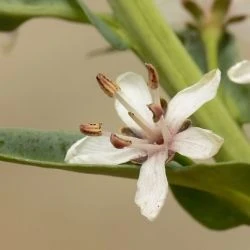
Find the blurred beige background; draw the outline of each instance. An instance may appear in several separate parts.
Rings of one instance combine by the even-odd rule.
[[[142,217],[133,201],[135,192],[136,181],[109,177],[87,175],[4,163],[0,165],[0,249],[9,250],[76,250],[80,249],[93,250],[137,250],[166,249],[205,250],[213,249],[224,250],[247,250],[250,244],[249,228],[241,227],[223,232],[210,231],[197,223],[178,205],[170,194],[158,219],[152,224]],[[40,129],[53,129],[76,130],[81,122],[102,121],[107,129],[114,129],[121,124],[114,112],[112,100],[103,95],[95,81],[95,75],[99,72],[105,72],[114,77],[124,71],[131,70],[146,75],[144,69],[138,59],[130,52],[117,53],[91,58],[87,57],[87,53],[94,50],[108,45],[97,32],[91,27],[49,19],[41,19],[28,22],[19,31],[18,42],[9,55],[0,55],[1,82],[0,101],[1,127],[30,127]],[[170,1],[166,3],[162,0],[158,0],[166,16],[175,24],[180,23],[177,1]],[[250,56],[248,49],[250,23],[234,26],[234,30],[239,35],[243,54]],[[104,0],[94,1],[88,0],[89,4],[93,9],[103,11],[109,8]],[[250,7],[242,7],[245,1],[239,1],[239,8],[250,11]]]

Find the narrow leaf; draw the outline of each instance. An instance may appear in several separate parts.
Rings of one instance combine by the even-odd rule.
[[[28,0],[30,1],[24,0],[0,0],[0,30],[5,31],[10,31],[16,28],[24,22],[32,18],[37,17],[53,17],[60,18],[72,21],[87,23],[89,23],[89,19],[81,9],[78,3],[74,0]]]
[[[33,165],[47,168],[51,168],[79,172],[97,174],[135,178],[138,176],[138,166],[127,164],[116,166],[79,165],[67,164],[64,161],[67,150],[72,144],[82,137],[82,134],[78,133],[73,133],[58,131],[43,131],[27,129],[0,129],[0,160],[3,161],[11,162],[29,165]]]
[[[118,34],[118,30],[113,28],[102,20],[102,19],[93,13],[83,1],[84,0],[77,0],[83,11],[89,20],[96,28],[102,35],[110,44],[113,48],[120,50],[124,50],[128,48],[128,45],[124,38],[126,37],[124,35],[123,38],[119,32]]]
[[[189,188],[175,185],[171,185],[172,191],[176,199],[180,204],[194,219],[198,221],[203,225],[211,229],[218,230],[223,230],[235,227],[241,225],[250,223],[250,218],[240,211],[237,206],[233,205],[229,202],[224,199],[222,199],[216,195],[203,191],[192,188]]]
[[[185,9],[191,14],[196,21],[199,21],[204,15],[203,9],[194,1],[192,0],[182,0],[182,4]]]
[[[226,229],[245,224],[250,225],[250,164],[245,163],[203,164],[183,167],[175,162],[173,162],[166,167],[168,179],[175,196],[178,201],[191,216],[208,228],[220,230]],[[77,140],[83,136],[79,133],[59,132],[49,132],[36,130],[20,129],[6,129],[2,128],[0,131],[0,160],[5,161],[56,169],[66,170],[92,174],[98,174],[131,178],[137,178],[139,173],[140,166],[131,164],[125,164],[109,166],[93,165],[81,165],[65,164],[64,159],[67,149]],[[180,158],[184,165],[189,161]]]

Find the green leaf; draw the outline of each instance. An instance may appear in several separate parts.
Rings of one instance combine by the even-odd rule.
[[[109,25],[105,22],[99,17],[93,13],[83,1],[84,0],[77,0],[83,11],[90,21],[102,35],[110,44],[112,47],[118,50],[123,50],[128,49],[128,44],[125,39],[125,35],[121,33],[121,30],[115,28],[117,28],[117,27],[113,25]]]
[[[200,35],[197,31],[196,29],[189,28],[177,33],[177,34],[184,46],[192,57],[198,66],[199,66],[203,73],[206,72],[207,67],[205,57],[205,53],[203,45],[201,39]]]
[[[185,0],[187,1],[182,1],[182,4],[185,9],[190,13],[195,20],[200,21],[203,16],[204,16],[204,12],[203,10],[195,1],[191,0]]]
[[[32,18],[43,17],[52,17],[59,18],[71,21],[92,24],[96,27],[106,40],[110,43],[113,48],[121,50],[127,49],[128,45],[126,41],[126,37],[112,15],[106,14],[94,14],[82,1],[74,0],[4,0],[0,0],[0,31],[11,31],[17,28],[26,21]]]
[[[86,165],[65,164],[64,160],[67,150],[74,142],[83,137],[83,135],[79,133],[72,133],[60,131],[43,131],[27,129],[0,129],[0,160],[3,161],[11,162],[29,165],[33,165],[47,168],[51,168],[79,172],[97,174],[135,178],[138,176],[138,169],[133,165],[126,164],[117,166],[108,166]]]
[[[171,188],[174,195],[177,200],[191,215],[195,219],[205,226],[212,229],[218,230],[222,230],[235,227],[244,224],[249,224],[249,218],[240,212],[238,208],[225,200],[218,197],[208,192],[201,191],[195,189],[172,185]]]
[[[167,166],[167,174],[169,182],[176,198],[179,202],[191,215],[194,218],[208,228],[220,230],[226,229],[245,224],[250,225],[250,164],[242,163],[229,163],[209,165],[207,164],[199,164],[189,167],[183,167],[173,162]],[[125,164],[109,166],[91,165],[83,165],[65,164],[64,159],[67,149],[77,140],[83,136],[79,133],[59,132],[49,132],[36,130],[20,129],[6,129],[2,128],[0,131],[0,161],[14,162],[29,165],[93,174],[98,174],[131,178],[138,178],[139,170],[139,165]],[[181,160],[185,165],[185,160]]]
[[[37,17],[53,17],[60,18],[72,21],[87,23],[89,23],[89,19],[81,9],[78,3],[74,0],[10,0],[0,0],[0,30],[5,31],[10,31],[16,28],[24,22],[32,18]]]
[[[250,104],[250,85],[241,85],[231,82],[227,76],[227,70],[233,65],[240,60],[238,55],[236,43],[234,36],[228,33],[225,33],[221,41],[219,51],[219,67],[222,72],[222,78],[220,91],[220,95],[223,101],[227,107],[232,116],[236,119],[239,124],[250,122],[250,114],[249,110]],[[201,40],[200,36],[197,30],[192,29],[188,29],[184,31],[179,33],[180,38],[185,47],[204,73],[208,71],[207,68],[204,49]]]

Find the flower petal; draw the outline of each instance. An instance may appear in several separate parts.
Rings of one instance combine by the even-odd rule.
[[[179,129],[185,120],[189,117],[205,103],[209,101],[215,97],[217,92],[221,76],[221,72],[217,69],[210,72],[204,75],[202,79],[197,83],[179,92],[173,97],[169,103],[166,118],[167,125],[169,129],[171,134],[177,133]]]
[[[148,219],[152,221],[156,218],[162,207],[166,198],[168,190],[168,185],[165,170],[165,162],[167,158],[167,152],[162,151],[154,154],[148,158],[148,160],[141,166],[139,178],[137,184],[137,189],[135,199],[135,203],[139,206],[141,210],[141,214],[148,218]]]
[[[152,98],[146,83],[142,76],[139,75],[132,72],[127,72],[117,77],[116,83],[120,86],[121,90],[121,95],[125,98],[132,108],[136,110],[144,119],[148,121],[149,124],[153,125],[152,112],[148,109],[147,105],[152,103]],[[115,103],[115,107],[118,114],[124,123],[129,127],[139,131],[141,130],[139,126],[134,122],[128,114],[128,111],[133,112],[133,110],[127,108],[129,107],[124,107],[116,98]]]
[[[196,127],[191,127],[186,130],[175,135],[173,143],[170,145],[170,149],[183,155],[189,157],[193,159],[208,159],[212,157],[218,152],[224,141],[224,139],[209,130],[203,129]]]
[[[250,61],[246,60],[244,60],[236,64],[229,69],[227,73],[229,78],[233,81],[240,84],[246,84],[250,83]]]
[[[67,152],[65,159],[66,162],[78,164],[94,164],[111,165],[115,165],[127,162],[134,159],[145,156],[146,154],[140,150],[131,148],[117,149],[110,143],[110,137],[106,136],[97,136],[89,137],[87,136],[79,140],[71,146]]]

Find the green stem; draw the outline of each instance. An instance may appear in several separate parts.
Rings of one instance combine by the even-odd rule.
[[[120,23],[127,33],[133,47],[132,49],[137,53],[142,60],[152,62],[160,72],[162,85],[166,90],[170,89],[176,92],[194,83],[200,79],[202,75],[198,67],[193,61],[176,36],[159,11],[156,7],[153,0],[142,1],[140,0],[109,0],[110,3]],[[221,151],[216,157],[221,161],[237,160],[250,162],[250,147],[242,132],[230,115],[220,99],[216,98],[194,114],[195,119],[200,126],[208,128],[214,131],[225,138],[225,142]]]
[[[200,32],[201,32],[201,36],[205,50],[206,57],[208,70],[212,70],[213,69],[218,68],[218,52],[219,44],[221,37],[221,30],[219,27],[213,26],[206,26],[208,27],[203,27]]]

